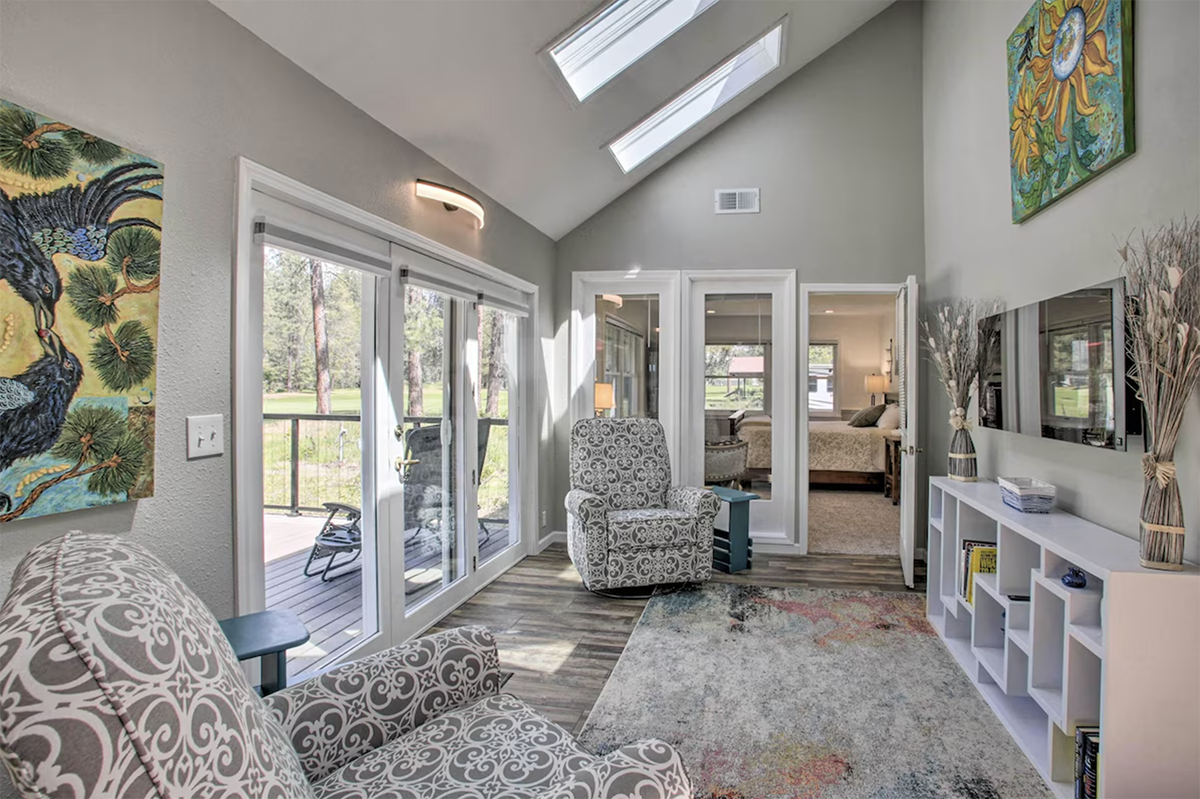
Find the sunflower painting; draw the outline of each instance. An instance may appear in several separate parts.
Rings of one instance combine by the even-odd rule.
[[[154,491],[155,405],[163,177],[161,164],[97,136],[0,99],[0,523],[149,497]]]
[[[1010,113],[1010,165],[1013,221],[1018,224],[1134,151],[1132,56],[1132,0],[1037,0],[1008,40],[1008,98]]]

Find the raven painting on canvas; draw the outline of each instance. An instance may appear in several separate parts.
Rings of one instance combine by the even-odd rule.
[[[83,130],[0,100],[0,523],[152,496],[162,209],[162,165]]]

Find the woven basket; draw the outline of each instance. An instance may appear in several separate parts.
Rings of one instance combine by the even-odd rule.
[[[948,460],[947,473],[951,479],[966,482],[973,482],[978,480],[978,469],[976,457],[976,451],[969,431],[964,428],[954,430],[951,442]]]

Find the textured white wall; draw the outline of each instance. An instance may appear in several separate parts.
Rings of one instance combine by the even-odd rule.
[[[559,278],[556,301],[559,340],[565,348],[570,310],[570,272],[587,270],[766,269],[797,269],[799,282],[902,282],[907,275],[921,275],[924,267],[921,120],[921,4],[904,1],[893,5],[557,242]],[[761,187],[761,214],[715,216],[712,208],[715,188]],[[550,500],[557,530],[566,530],[562,499],[569,485],[566,472],[569,418],[564,407],[558,418],[556,449],[559,479]],[[564,368],[559,393],[568,391]]]
[[[218,615],[230,615],[234,606],[234,545],[230,496],[232,456],[192,462],[185,461],[185,416],[221,412],[228,421],[231,410],[231,286],[235,156],[243,155],[344,200],[538,284],[543,294],[543,331],[552,337],[553,242],[330,91],[207,2],[5,2],[0,5],[0,96],[81,127],[165,163],[165,187],[155,496],[141,502],[11,523],[0,534],[0,594],[6,592],[13,567],[31,546],[72,529],[126,534],[162,556]],[[460,187],[480,198],[487,210],[487,227],[478,232],[461,217],[412,196],[411,180],[419,176]],[[548,420],[543,420],[543,463],[550,457]]]
[[[1137,228],[1200,212],[1200,52],[1196,49],[1200,20],[1200,3],[1169,0],[1143,0],[1135,5],[1135,57],[1137,153],[1020,226],[1011,224],[1005,40],[1029,8],[1028,0],[926,3],[924,22],[924,124],[926,300],[958,295],[1002,298],[1012,308],[1114,278],[1120,266],[1115,246]],[[1081,446],[985,429],[976,433],[981,476],[1028,475],[1057,484],[1063,507],[1094,522],[1136,538],[1142,483],[1138,452],[1099,452]],[[1177,461],[1185,502],[1188,559],[1200,555],[1200,397],[1194,402],[1180,441]],[[944,474],[949,435],[947,400],[932,375],[926,382],[927,465],[932,474]]]

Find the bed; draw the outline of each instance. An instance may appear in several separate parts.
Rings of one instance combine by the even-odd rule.
[[[844,421],[809,421],[809,484],[864,485],[882,486],[885,468],[886,436],[893,431],[877,427],[852,427]]]

